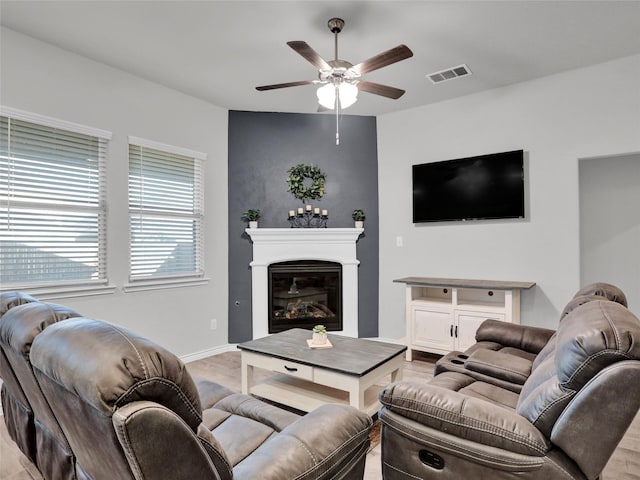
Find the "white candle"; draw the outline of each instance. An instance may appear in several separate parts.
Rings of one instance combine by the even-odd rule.
[[[293,210],[289,210],[289,217],[291,217],[295,216],[295,211]]]
[[[303,214],[303,208],[301,207],[300,206],[297,210],[298,214]]]
[[[317,215],[321,214],[320,213],[320,208],[316,207],[314,210],[314,214]]]
[[[306,204],[306,211],[310,211],[312,210],[312,206],[308,204],[307,206]]]
[[[326,210],[322,210],[322,216],[328,216],[328,210],[324,209]]]

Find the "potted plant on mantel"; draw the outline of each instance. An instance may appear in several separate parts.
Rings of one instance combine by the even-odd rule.
[[[354,220],[355,224],[355,228],[363,228],[364,226],[365,215],[363,210],[361,209],[355,209],[352,214],[352,219]]]
[[[260,211],[259,209],[249,209],[243,213],[242,218],[247,221],[249,222],[249,228],[253,229],[258,228],[258,220],[261,216]]]

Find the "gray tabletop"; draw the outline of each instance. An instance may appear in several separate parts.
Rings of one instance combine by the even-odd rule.
[[[238,348],[244,350],[267,355],[285,360],[294,361],[306,365],[323,368],[351,375],[362,376],[389,360],[406,351],[407,347],[402,345],[371,340],[360,339],[331,334],[327,335],[334,348],[310,348],[305,340],[312,338],[312,331],[303,329],[292,329],[276,334],[239,344]]]
[[[524,289],[529,289],[536,285],[535,282],[509,281],[482,280],[445,278],[423,277],[406,277],[393,280],[394,283],[404,283],[409,285],[422,286],[443,286],[467,288],[477,288],[501,290]]]

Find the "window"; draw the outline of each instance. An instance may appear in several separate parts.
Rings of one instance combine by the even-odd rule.
[[[131,282],[153,280],[186,282],[203,277],[202,230],[203,206],[202,177],[202,161],[206,158],[204,154],[141,139],[129,137],[129,181],[130,253],[130,278]]]
[[[3,107],[0,111],[0,283],[3,289],[51,286],[62,288],[72,285],[107,284],[106,251],[105,152],[111,133]]]

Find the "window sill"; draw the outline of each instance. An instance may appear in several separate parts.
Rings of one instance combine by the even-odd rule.
[[[207,285],[210,279],[207,277],[199,277],[197,278],[193,278],[153,280],[145,280],[137,281],[124,285],[122,289],[125,293],[154,290],[185,287]]]
[[[22,292],[44,301],[67,298],[113,294],[116,290],[116,285],[80,285],[41,287],[29,287],[15,288],[14,290]]]

